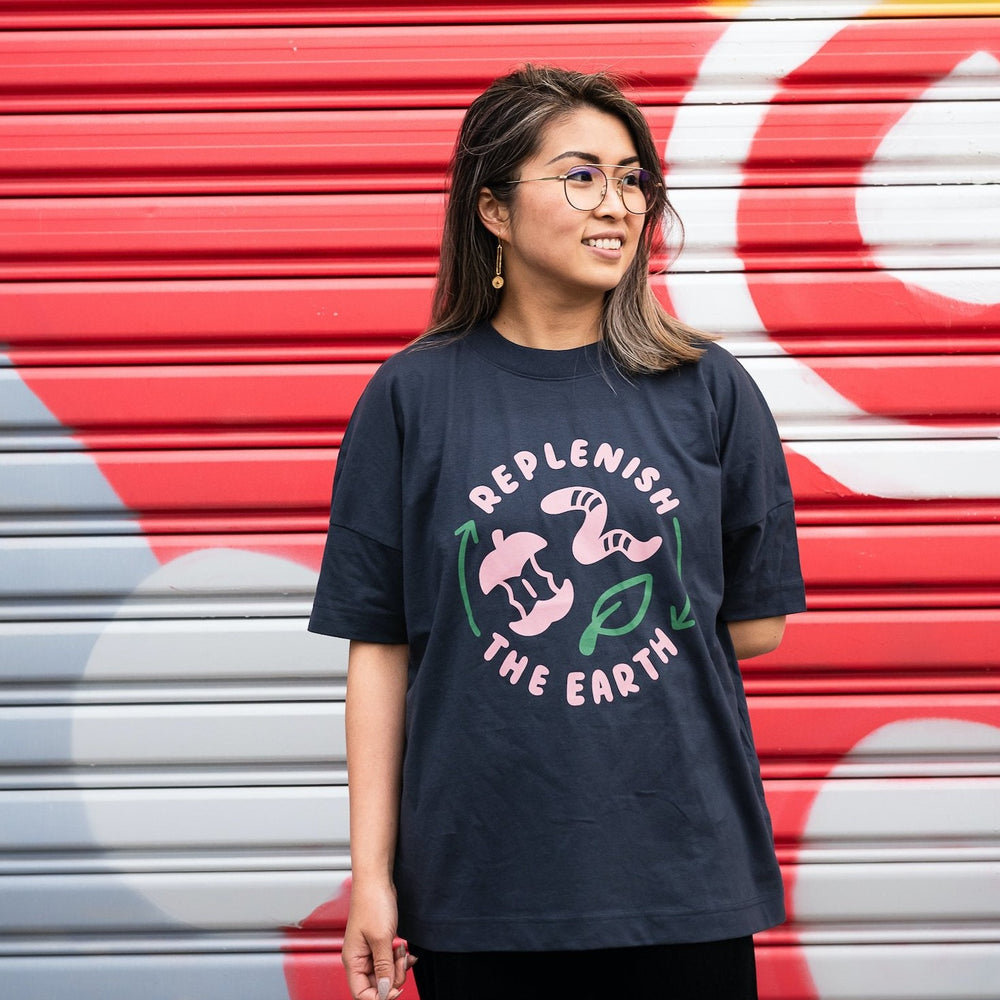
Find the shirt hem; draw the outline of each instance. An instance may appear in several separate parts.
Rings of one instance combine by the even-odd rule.
[[[481,918],[457,920],[422,920],[400,911],[398,932],[410,941],[429,949],[463,952],[480,951],[530,951],[575,950],[705,942],[748,936],[778,925],[785,920],[784,895],[780,891],[735,909],[694,913],[666,913],[596,916]]]

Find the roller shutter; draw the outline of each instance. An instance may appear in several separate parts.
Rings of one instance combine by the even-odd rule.
[[[1000,4],[854,0],[705,3],[367,4],[96,0],[0,4],[0,995],[28,999],[347,1000],[338,954],[350,889],[342,722],[345,647],[305,633],[338,444],[353,404],[377,364],[421,330],[427,315],[443,206],[442,175],[464,105],[494,77],[524,60],[623,73],[653,122],[686,231],[685,250],[656,290],[681,319],[721,334],[762,386],[779,421],[795,486],[809,602],[777,652],[744,668],[787,889],[790,923],[757,939],[762,996],[770,1000],[995,1000],[1000,989],[1000,82]]]

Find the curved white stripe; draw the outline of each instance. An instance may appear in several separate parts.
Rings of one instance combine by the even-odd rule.
[[[959,268],[915,273],[908,269],[913,232],[939,251],[942,261],[954,261],[959,252],[978,247],[994,248],[1000,226],[1000,186],[980,183],[980,164],[1000,158],[1000,104],[992,100],[961,104],[935,99],[948,91],[951,80],[972,75],[1000,79],[1000,61],[991,53],[980,51],[965,59],[946,77],[934,84],[908,109],[885,136],[864,172],[864,184],[857,190],[856,205],[859,226],[866,243],[874,249],[877,262],[905,284],[959,301],[985,306],[1000,302],[1000,283],[994,280],[973,285],[958,279]],[[911,203],[908,214],[895,209],[901,193],[890,184],[899,164],[925,158],[929,135],[947,136],[950,149],[943,186],[902,189],[902,197]]]
[[[758,130],[783,77],[808,60],[850,23],[843,19],[861,15],[874,5],[862,1],[835,5],[838,20],[784,21],[777,31],[774,22],[738,20],[727,29],[704,59],[696,79],[678,111],[666,149],[666,158],[686,162],[696,159],[700,135],[705,129],[701,107],[713,102],[714,81],[737,71],[744,82],[744,103],[729,121],[731,150],[720,172],[734,191],[727,197],[715,191],[712,199],[691,198],[687,212],[683,190],[672,194],[693,244],[711,245],[718,240],[720,211],[730,213],[724,229],[736,234],[742,168],[731,165],[744,163]],[[853,491],[871,496],[941,498],[964,495],[959,469],[965,452],[957,446],[951,476],[931,475],[917,454],[902,448],[895,463],[869,466],[852,456],[823,466],[831,458],[826,452],[816,451],[817,465]],[[752,331],[764,328],[745,277],[730,295],[723,299],[693,295],[694,284],[666,277],[667,288],[679,318],[695,326],[724,333],[731,330]],[[801,392],[809,397],[813,412],[829,411],[842,416],[865,416],[864,410],[830,386],[802,361],[790,359],[801,371]],[[886,419],[881,421],[886,437],[912,436],[912,426]],[[723,255],[734,272],[743,272],[743,264],[733,250],[715,254],[716,264]],[[758,16],[765,5],[752,5],[743,12],[744,17]],[[784,353],[779,345],[760,334],[775,353]],[[808,442],[795,447],[810,458]],[[754,347],[743,334],[740,347]],[[981,497],[981,479],[974,495]],[[1000,488],[988,495],[1000,496]]]
[[[855,441],[795,441],[790,447],[856,494],[903,500],[934,499],[954,500],[992,499],[1000,497],[1000,440],[990,439],[939,441],[893,441],[890,448],[863,448]]]
[[[680,189],[671,194],[692,244],[712,245],[718,241],[720,210],[729,214],[730,246],[737,246],[737,217],[744,162],[782,78],[812,56],[847,25],[844,20],[781,22],[779,45],[774,22],[741,20],[731,24],[702,61],[696,80],[679,107],[666,149],[666,163],[697,161],[700,139],[712,121],[704,122],[703,107],[713,103],[714,80],[731,75],[735,66],[744,82],[742,103],[730,113],[727,136],[730,144],[726,165],[718,171],[719,183],[728,183],[731,191],[714,191],[710,201],[692,199],[690,205]],[[724,332],[726,328],[760,329],[763,325],[745,281],[739,292],[723,301],[691,298],[667,276],[667,288],[680,318],[699,328]],[[733,270],[743,270],[743,263],[735,251],[718,249],[715,257]],[[859,2],[837,13],[848,17],[863,13],[871,3]],[[748,5],[742,16],[753,17],[756,5]],[[666,183],[671,184],[669,169]]]

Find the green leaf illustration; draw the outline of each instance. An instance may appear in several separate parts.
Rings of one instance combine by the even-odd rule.
[[[653,577],[646,573],[631,578],[611,587],[600,596],[594,606],[590,623],[581,636],[579,646],[581,654],[588,656],[593,654],[599,636],[621,636],[634,630],[642,621],[650,604],[653,588]],[[634,587],[642,587],[643,591],[639,609],[626,624],[615,627],[605,627],[605,623],[622,607],[623,601],[612,599]]]

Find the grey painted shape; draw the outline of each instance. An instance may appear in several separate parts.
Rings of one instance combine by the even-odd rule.
[[[14,790],[0,791],[0,851],[103,852],[146,850],[191,851],[223,849],[227,851],[274,849],[300,849],[305,845],[321,845],[328,850],[346,844],[348,838],[347,791],[345,787],[249,787]]]
[[[140,527],[133,518],[122,516],[121,512],[103,510],[84,514],[74,511],[40,514],[27,512],[19,515],[6,515],[3,519],[4,534],[8,536],[109,535],[134,535],[140,533]]]
[[[26,514],[57,514],[83,512],[129,512],[126,506],[112,488],[92,456],[86,453],[70,452],[57,453],[7,453],[0,464],[0,513],[9,515]]]
[[[278,852],[283,858],[309,845],[320,845],[345,863],[348,831],[345,787],[306,786],[300,787],[37,790],[0,792],[0,872],[8,866],[11,878],[0,877],[0,926],[8,935],[49,933],[56,927],[82,934],[99,933],[103,925],[111,925],[108,933],[132,933],[144,929],[168,931],[180,928],[271,929],[296,925],[341,890],[345,871],[312,867],[305,875],[273,863],[279,871],[219,872],[212,869],[239,869],[240,858]],[[44,874],[30,871],[33,855],[47,859]],[[132,871],[114,871],[114,865],[130,858]],[[232,909],[238,899],[245,911],[238,918]],[[221,878],[219,898],[208,889]],[[94,859],[87,871],[86,856]]]
[[[248,607],[240,618],[220,618],[90,621],[0,621],[0,698],[5,683],[69,683],[82,679],[85,669],[87,682],[210,681],[288,681],[296,679],[341,680],[346,676],[348,642],[308,632],[305,617],[252,618]],[[97,655],[90,654],[98,642],[102,646]],[[65,691],[62,699],[71,700],[72,690]]]
[[[8,451],[0,465],[0,516],[65,512],[73,514],[86,507],[116,515],[119,529],[128,523],[127,510],[91,456],[65,452],[56,463],[45,454],[15,454]],[[69,596],[75,600],[76,581],[113,570],[109,562],[93,558],[93,547],[56,546],[50,543],[10,540],[0,548],[0,596],[7,598],[6,615],[17,617],[26,596],[50,591],[53,585],[70,586]],[[47,431],[46,446],[53,448],[79,448],[79,443],[61,431],[59,422],[14,372],[0,373],[0,427],[17,430],[26,426]],[[65,632],[47,641],[50,658],[58,660],[60,675],[69,682],[83,675],[94,646],[94,636],[85,631]],[[114,561],[113,572],[123,591],[132,590],[159,565],[143,539]],[[79,802],[66,804],[58,818],[64,837],[77,842],[83,850],[95,851],[94,836],[86,808]],[[29,650],[15,651],[0,645],[0,677],[10,671],[23,683],[39,679],[33,672],[37,662]],[[120,904],[136,920],[170,921],[154,903],[130,891]],[[72,730],[58,725],[45,733],[46,753],[72,755]],[[0,996],[29,997],[35,987],[22,983],[8,990],[4,985],[7,965],[0,975]],[[43,988],[39,995],[70,997],[81,995],[77,986],[55,992]],[[1,830],[17,833],[18,817],[5,813]],[[9,725],[3,728],[2,744],[15,738]],[[35,837],[27,848],[37,850],[38,842]],[[22,931],[15,923],[12,934]]]
[[[0,356],[0,431],[15,428],[61,428],[61,423],[30,388],[25,384],[7,356]]]
[[[0,960],[0,996],[18,1000],[174,1000],[289,1000],[281,953],[238,954],[104,955],[81,957],[53,956],[8,958]]]
[[[311,599],[315,588],[316,573],[290,560],[232,547],[215,546],[207,539],[205,548],[187,552],[161,565],[143,537],[73,536],[67,537],[0,538],[0,597],[24,597],[28,595],[79,600],[92,597],[128,599],[228,598],[255,597]]]
[[[99,511],[117,515],[127,513],[127,509],[91,456],[71,451],[82,447],[81,443],[63,430],[59,421],[21,379],[15,370],[0,368],[0,431],[7,431],[6,452],[0,465],[0,515],[8,516],[77,513],[82,510]],[[27,427],[49,431],[41,439],[9,436],[9,431]],[[0,556],[0,581],[18,572],[17,564],[5,565]],[[20,454],[10,449],[19,448],[39,449]],[[60,449],[63,453],[55,456],[42,449]]]
[[[65,622],[49,624],[13,622],[0,622],[0,693],[4,683],[35,683],[50,682],[71,683],[83,676],[96,636],[96,627],[88,623]]]
[[[253,871],[142,872],[126,875],[108,873],[0,876],[0,934],[52,935],[63,934],[149,934],[177,932],[179,922],[173,915],[195,914],[198,928],[220,933],[281,931],[297,923],[314,910],[319,902],[340,896],[348,873],[343,870],[306,869],[295,871]],[[168,912],[151,907],[145,900],[159,900]],[[216,863],[236,865],[239,859],[234,857]]]
[[[0,767],[133,766],[139,765],[284,764],[323,764],[345,760],[343,705],[330,702],[279,702],[267,703],[232,703],[133,705],[27,706],[0,708]],[[73,735],[68,754],[63,742],[67,729]]]
[[[291,597],[281,594],[271,594],[230,597],[226,595],[167,598],[163,595],[146,599],[144,595],[122,597],[82,595],[76,600],[64,595],[56,594],[49,597],[36,595],[29,599],[3,601],[0,594],[0,621],[46,621],[127,619],[138,620],[171,619],[183,616],[193,618],[304,617],[309,614],[312,602],[306,595]]]
[[[307,632],[307,620],[301,616],[269,619],[141,621],[118,621],[107,623],[99,637],[100,648],[93,657],[87,672],[88,680],[150,680],[269,679],[286,681],[295,678],[343,678],[346,674],[347,642]],[[0,649],[4,641],[0,630]]]
[[[93,596],[123,599],[129,596],[159,565],[144,538],[112,538],[77,537],[73,538],[0,538],[0,598],[24,599],[34,597],[77,599]]]

